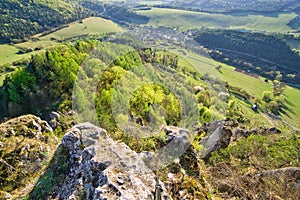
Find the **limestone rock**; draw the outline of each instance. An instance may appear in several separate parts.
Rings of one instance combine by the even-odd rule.
[[[61,186],[56,186],[53,199],[77,199],[83,195],[88,199],[126,199],[130,200],[135,199],[153,199],[156,183],[154,173],[146,166],[137,153],[131,150],[128,146],[123,143],[119,143],[114,141],[106,135],[106,131],[89,123],[83,123],[75,126],[64,136],[62,144],[69,149],[71,167],[67,176],[68,177]],[[169,195],[165,192],[165,188],[161,182],[160,183],[163,189],[163,199],[171,199]]]
[[[206,134],[206,135],[200,142],[200,143],[203,147],[203,149],[200,156],[204,159],[208,159],[213,151],[216,151],[222,148],[226,148],[229,144],[231,139],[232,133],[232,132],[231,128],[224,126],[225,121],[219,120],[221,121],[217,121],[210,123],[204,123],[201,128],[200,126],[199,132],[203,132],[203,130]]]

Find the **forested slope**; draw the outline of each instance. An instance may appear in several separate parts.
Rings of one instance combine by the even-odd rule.
[[[6,42],[29,38],[30,35],[33,35],[37,33],[62,24],[70,22],[78,18],[78,12],[73,5],[69,4],[62,0],[30,0],[32,1],[24,0],[15,1],[9,0],[0,1],[0,42]]]

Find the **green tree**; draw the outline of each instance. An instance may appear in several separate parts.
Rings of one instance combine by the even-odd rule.
[[[26,99],[28,96],[31,90],[35,84],[36,80],[36,78],[29,73],[24,69],[19,69],[13,73],[11,77],[10,77],[5,81],[6,85],[5,89],[6,88],[8,92],[9,101],[19,104],[24,104]]]
[[[273,96],[271,91],[264,91],[262,96],[262,100],[267,103],[271,102],[273,100]]]

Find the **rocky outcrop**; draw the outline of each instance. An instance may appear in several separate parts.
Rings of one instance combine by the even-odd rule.
[[[10,199],[15,197],[24,195],[30,191],[33,186],[34,179],[38,177],[46,166],[45,164],[51,159],[51,156],[55,150],[59,140],[53,135],[52,130],[48,123],[33,115],[25,115],[7,121],[1,124],[0,125],[0,199]]]
[[[15,136],[24,136],[28,138],[39,138],[42,134],[44,132],[50,132],[54,131],[52,129],[47,122],[40,119],[40,118],[33,115],[26,115],[15,118],[14,118],[0,125],[0,132],[2,136],[8,137]]]
[[[199,142],[203,147],[201,154],[201,158],[206,160],[210,157],[211,153],[227,147],[230,143],[235,141],[241,138],[249,137],[251,135],[255,135],[259,134],[264,135],[276,134],[280,134],[282,132],[278,128],[274,127],[269,128],[265,127],[257,127],[250,130],[239,126],[237,122],[229,120],[214,121],[216,122],[205,123],[197,129],[197,134],[201,134],[205,133],[205,137]]]
[[[226,148],[229,144],[231,139],[232,134],[232,130],[229,126],[224,126],[224,121],[215,121],[217,122],[207,123],[203,124],[198,131],[198,133],[205,132],[206,136],[200,141],[200,143],[203,147],[201,152],[200,157],[204,159],[204,160],[209,158],[212,152],[219,150],[222,148]]]
[[[86,199],[126,199],[130,200],[135,199],[153,199],[155,194],[155,189],[157,186],[154,173],[146,166],[137,153],[131,150],[128,146],[123,143],[119,143],[114,141],[106,135],[106,131],[89,123],[83,123],[75,126],[64,136],[62,145],[68,148],[70,157],[69,161],[71,165],[65,180],[62,185],[55,188],[53,199],[78,199],[83,196]],[[162,199],[172,199],[165,191],[163,183],[158,182],[162,189]]]

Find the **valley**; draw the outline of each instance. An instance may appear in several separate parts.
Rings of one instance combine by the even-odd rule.
[[[249,2],[238,0],[223,1],[139,0],[130,1],[112,0],[99,1],[87,0],[66,0],[16,1],[4,0],[0,6],[0,199],[116,199],[120,198],[141,199],[299,199],[300,163],[299,157],[300,141],[300,88],[300,47],[299,2],[292,0],[275,1],[271,0],[256,0]]]

